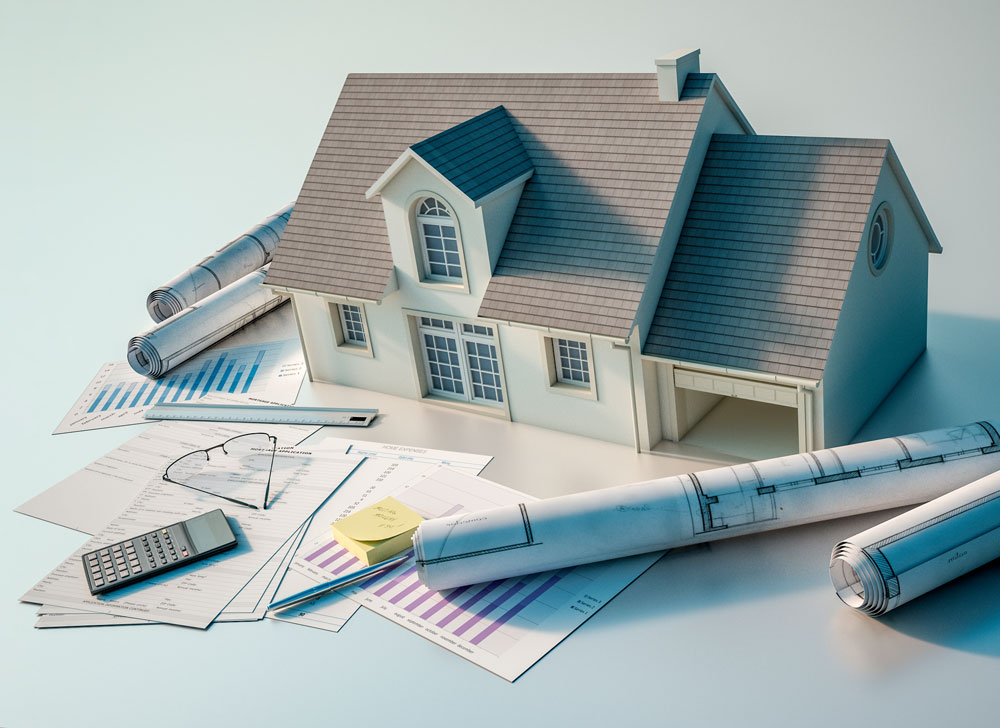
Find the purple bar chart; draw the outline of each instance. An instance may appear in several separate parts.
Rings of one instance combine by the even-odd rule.
[[[535,628],[571,598],[587,579],[566,570],[545,573],[436,592],[427,589],[419,582],[410,551],[410,559],[389,571],[378,575],[358,586],[355,595],[363,591],[366,605],[376,600],[403,612],[410,618],[422,621],[429,627],[442,631],[498,656],[517,641],[517,632]],[[334,577],[364,568],[364,564],[336,542],[332,540],[302,558]]]

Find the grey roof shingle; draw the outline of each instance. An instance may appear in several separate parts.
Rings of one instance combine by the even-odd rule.
[[[377,300],[381,299],[393,267],[380,200],[365,200],[365,192],[406,149],[502,104],[535,170],[526,186],[480,310],[482,316],[618,337],[629,333],[701,111],[715,75],[689,75],[680,102],[659,102],[655,74],[644,74],[440,74],[352,75],[347,78],[266,279],[275,285]]]
[[[533,165],[504,106],[497,107],[411,146],[412,150],[472,200],[476,201],[533,170]]]
[[[887,140],[724,135],[712,138],[644,350],[645,354],[812,379],[821,378],[888,144]]]

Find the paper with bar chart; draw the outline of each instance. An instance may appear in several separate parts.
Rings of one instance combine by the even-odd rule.
[[[285,598],[330,578],[331,574],[323,569],[325,559],[319,559],[316,567],[306,557],[320,549],[329,550],[333,543],[329,524],[370,503],[386,497],[421,475],[443,465],[477,476],[491,460],[490,456],[326,437],[322,442],[323,446],[354,455],[364,455],[367,459],[316,513],[296,554],[298,567],[288,569],[274,598]],[[268,618],[335,632],[339,631],[359,608],[357,603],[345,597],[338,591],[282,611],[269,613]]]
[[[305,365],[298,338],[207,351],[158,379],[150,379],[134,372],[127,362],[108,363],[103,366],[55,430],[57,434],[148,422],[143,417],[144,412],[155,404],[166,402],[222,401],[279,405],[293,405],[305,373]]]
[[[512,682],[645,571],[663,554],[657,553],[455,588],[439,592],[427,589],[419,581],[412,559],[345,592],[348,596],[369,609]],[[531,501],[531,497],[495,483],[446,467],[430,471],[395,492],[392,496],[425,517],[438,517]],[[326,577],[347,574],[364,566],[330,537],[322,543],[312,542],[292,563],[292,569],[324,572]]]

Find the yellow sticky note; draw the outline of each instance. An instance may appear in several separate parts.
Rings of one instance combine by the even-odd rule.
[[[351,553],[368,565],[373,565],[389,559],[407,549],[411,543],[411,537],[423,519],[422,517],[392,497],[388,497],[330,525],[335,539]]]

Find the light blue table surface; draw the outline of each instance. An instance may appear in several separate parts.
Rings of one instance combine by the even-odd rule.
[[[826,571],[832,544],[892,515],[881,513],[733,540],[668,555],[513,685],[362,609],[339,635],[275,622],[215,626],[206,632],[162,626],[35,631],[34,609],[15,600],[84,540],[84,535],[13,513],[12,508],[136,434],[135,427],[52,437],[48,435],[102,363],[123,358],[126,338],[149,325],[143,304],[147,291],[295,197],[345,75],[348,71],[653,71],[652,57],[680,47],[700,46],[702,69],[718,73],[761,133],[890,137],[946,251],[932,260],[928,350],[857,436],[866,439],[1000,416],[1000,254],[994,221],[999,195],[1000,137],[995,131],[1000,57],[994,37],[1000,15],[991,3],[847,3],[810,7],[795,3],[417,3],[167,4],[143,9],[124,3],[0,5],[0,243],[3,249],[2,412],[0,726],[213,725],[579,725],[872,725],[995,724],[1000,664],[1000,564],[994,563],[875,622],[838,603]],[[621,482],[691,465],[503,422],[482,430],[456,413],[421,415],[415,402],[372,397],[390,416],[372,438],[493,452],[498,458],[485,475],[541,496]],[[333,407],[362,393],[307,386],[303,399]]]

